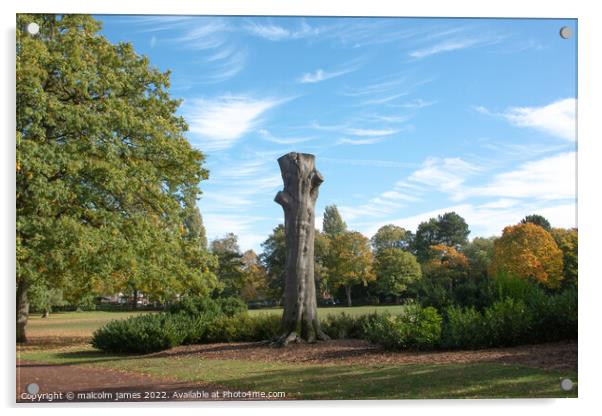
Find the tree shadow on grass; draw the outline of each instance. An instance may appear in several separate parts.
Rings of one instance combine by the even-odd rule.
[[[560,389],[560,380],[567,375],[559,372],[490,364],[440,365],[416,365],[375,367],[345,366],[321,366],[279,369],[259,372],[234,379],[223,380],[215,379],[217,383],[268,391],[284,391],[288,394],[300,399],[432,399],[455,398],[514,398],[577,397],[577,389],[567,393]]]

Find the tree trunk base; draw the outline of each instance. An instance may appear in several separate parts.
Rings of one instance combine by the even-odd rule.
[[[299,343],[303,342],[303,340],[295,331],[291,331],[293,332],[286,333],[282,335],[272,342],[271,345],[277,347],[284,347],[288,345],[290,342]]]

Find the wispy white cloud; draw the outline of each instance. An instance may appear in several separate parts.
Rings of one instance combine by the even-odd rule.
[[[162,41],[166,43],[171,43],[175,47],[195,51],[204,64],[200,69],[205,72],[201,78],[203,84],[222,82],[235,76],[244,69],[248,54],[246,48],[236,45],[232,40],[232,34],[237,31],[225,18],[217,17],[144,16],[133,20],[138,25],[143,27],[143,32],[167,32]],[[154,35],[151,41],[151,48],[157,42]]]
[[[408,54],[411,58],[420,59],[447,52],[456,51],[478,46],[490,45],[501,42],[506,37],[502,36],[474,36],[470,37],[448,39],[429,46],[413,50]]]
[[[436,103],[436,101],[428,101],[418,98],[420,99],[416,99],[397,105],[398,104],[394,105],[399,107],[411,109],[418,109],[430,106]]]
[[[363,159],[334,158],[326,157],[320,157],[320,163],[330,163],[357,166],[383,167],[392,168],[405,168],[415,166],[414,164],[395,161],[385,160]]]
[[[554,136],[570,141],[574,141],[576,137],[576,108],[577,104],[576,99],[570,98],[566,98],[541,107],[512,107],[502,114],[511,123],[519,127],[528,127],[543,131]]]
[[[316,71],[310,73],[306,73],[301,76],[298,80],[299,83],[316,83],[320,82],[341,76],[354,71],[356,69],[350,69],[338,71],[326,71],[321,69],[317,69]]]
[[[395,94],[368,99],[366,99],[358,103],[358,105],[366,106],[371,105],[379,105],[389,103],[398,99],[399,98],[409,95],[409,92],[404,92]]]
[[[263,114],[285,101],[284,99],[268,98],[260,99],[242,95],[226,95],[211,99],[192,99],[184,103],[184,113],[189,125],[193,143],[198,144],[201,149],[207,151],[214,151],[227,149],[231,147],[248,132],[257,127]]]
[[[367,236],[373,236],[381,226],[388,224],[394,224],[409,230],[416,230],[420,223],[448,212],[455,212],[464,218],[470,226],[472,238],[479,236],[487,237],[501,234],[504,227],[518,222],[527,215],[537,213],[544,216],[556,227],[570,228],[576,226],[575,204],[569,203],[559,203],[548,205],[535,204],[527,202],[522,202],[508,207],[504,206],[496,207],[467,203],[448,206],[405,217],[374,221],[361,224],[358,228]]]
[[[324,30],[319,27],[312,27],[304,20],[302,20],[298,28],[294,29],[286,28],[282,26],[271,23],[262,23],[258,21],[253,21],[243,27],[250,34],[272,41],[291,40],[317,36]]]
[[[349,128],[345,130],[346,133],[351,135],[364,137],[365,136],[386,136],[396,134],[401,130],[395,129],[373,129],[353,128]]]
[[[394,129],[390,128],[370,128],[352,127],[348,125],[344,124],[328,125],[322,125],[314,122],[310,124],[310,127],[316,130],[325,131],[333,131],[341,133],[347,135],[359,137],[378,137],[394,135],[402,130],[398,128]]]
[[[423,164],[404,179],[398,181],[392,189],[357,205],[342,205],[339,210],[350,225],[370,236],[381,226],[390,223],[414,230],[420,223],[445,212],[454,211],[463,216],[470,225],[474,236],[499,235],[504,226],[516,223],[526,215],[536,213],[546,216],[556,227],[575,227],[575,205],[573,200],[576,196],[575,152],[566,152],[549,157],[523,163],[515,168],[495,175],[479,185],[469,185],[472,179],[482,180],[481,176],[487,172],[484,166],[474,164],[460,158],[428,158]],[[436,192],[448,197],[452,201],[468,201],[463,203],[400,218],[394,216],[411,204],[420,203],[428,193],[429,198],[441,199]]]
[[[539,160],[526,162],[514,170],[495,175],[491,181],[483,186],[478,186],[464,189],[459,192],[459,196],[463,198],[471,196],[488,196],[518,198],[527,198],[543,200],[559,200],[575,198],[576,194],[576,152],[566,152]]]
[[[418,182],[424,186],[433,187],[442,192],[451,193],[457,193],[468,177],[476,174],[481,171],[480,167],[465,161],[460,158],[428,158],[423,164],[421,168],[412,173],[407,180],[414,182]]]
[[[275,137],[269,130],[265,129],[259,129],[259,133],[262,138],[267,141],[278,144],[284,144],[284,145],[301,143],[310,141],[316,139],[313,137],[289,137],[285,138],[281,137]]]
[[[375,144],[383,141],[385,139],[382,137],[372,137],[374,138],[358,139],[342,138],[338,139],[336,143],[339,144],[362,145],[364,145]]]

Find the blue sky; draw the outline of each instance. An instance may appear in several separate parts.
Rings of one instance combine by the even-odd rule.
[[[172,71],[171,95],[184,100],[180,112],[191,126],[187,136],[191,143],[206,154],[210,179],[200,184],[203,192],[199,204],[210,240],[231,231],[238,235],[241,248],[260,250],[260,244],[283,219],[282,209],[272,200],[282,184],[276,158],[291,151],[315,153],[318,167],[325,178],[316,207],[316,225],[320,228],[325,205],[336,204],[349,227],[370,237],[381,225],[393,223],[414,231],[421,221],[451,210],[463,216],[471,228],[471,237],[499,235],[503,228],[534,212],[545,215],[555,227],[576,227],[575,201],[576,195],[576,20],[245,17],[122,16],[95,16],[104,23],[103,34],[113,41],[129,41],[157,67]],[[573,35],[569,40],[558,36],[561,26],[571,27]]]

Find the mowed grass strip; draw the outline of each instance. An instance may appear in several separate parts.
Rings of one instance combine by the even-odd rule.
[[[119,312],[97,311],[91,311],[87,312],[65,312],[53,313],[47,318],[41,318],[39,314],[30,316],[27,328],[29,337],[79,337],[83,338],[92,336],[93,332],[104,325],[108,322],[115,319],[125,319],[131,316],[154,312],[142,311]],[[389,305],[385,306],[332,307],[318,308],[318,314],[322,319],[330,315],[345,313],[352,316],[357,316],[376,312],[381,313],[388,312],[392,314],[400,313],[405,308],[401,305]],[[268,309],[255,309],[249,310],[249,314],[254,315],[265,313],[282,315],[282,309],[278,308],[270,308]]]
[[[88,312],[65,312],[53,313],[47,318],[43,318],[39,315],[30,315],[27,326],[28,336],[33,338],[40,337],[91,337],[94,331],[112,320],[119,319],[125,319],[131,316],[147,313],[152,313],[145,311],[118,312],[96,311]]]
[[[171,378],[179,381],[218,384],[234,390],[284,391],[289,398],[306,399],[423,399],[450,398],[516,398],[577,397],[577,387],[568,393],[559,389],[562,378],[571,378],[576,384],[577,374],[572,371],[535,369],[520,366],[491,363],[415,365],[333,365],[305,364],[240,360],[213,360],[200,358],[196,355],[163,357],[105,354],[84,345],[58,349],[43,349],[21,352],[21,359],[31,361],[68,365],[79,365],[117,369],[123,371]]]

